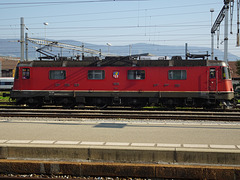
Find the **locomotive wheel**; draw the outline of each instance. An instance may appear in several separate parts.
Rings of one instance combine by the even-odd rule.
[[[213,106],[207,105],[209,106],[204,106],[203,109],[209,111],[207,110],[211,111],[209,110],[213,110],[217,107],[215,106]]]
[[[141,109],[147,105],[145,104],[139,104],[135,105],[131,105],[131,108],[135,110],[137,110]]]
[[[74,109],[75,105],[76,104],[65,104],[61,106],[65,109]]]
[[[141,109],[147,105],[147,103],[138,103],[140,104],[131,105],[131,108],[136,110]]]
[[[40,98],[31,98],[27,99],[27,102],[26,103],[28,107],[33,108],[41,108],[42,106],[42,102]]]
[[[134,110],[139,110],[143,108],[143,106],[132,106],[130,107]]]
[[[171,105],[167,106],[167,109],[172,111],[175,110],[176,110],[176,106],[174,105]]]
[[[96,106],[96,108],[102,110],[107,108],[108,104],[104,104]]]
[[[28,107],[31,108],[35,109],[36,108],[41,108],[42,106],[42,104],[27,104]]]
[[[63,108],[68,109],[73,109],[74,108],[76,104],[74,100],[75,99],[69,98],[64,98],[62,99],[58,99],[58,102]]]

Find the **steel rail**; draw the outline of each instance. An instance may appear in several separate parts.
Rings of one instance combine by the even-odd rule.
[[[23,172],[30,174],[41,174],[46,177],[44,177],[38,179],[46,179],[49,175],[51,180],[51,175],[61,176],[66,174],[71,180],[73,176],[74,177],[78,177],[86,179],[95,179],[99,177],[101,179],[134,179],[134,178],[141,179],[149,179],[147,178],[156,179],[240,179],[240,170],[239,166],[224,166],[202,165],[188,165],[166,164],[141,164],[127,163],[89,162],[60,162],[43,161],[9,160],[1,160],[0,165],[3,167],[11,167],[11,169],[15,174],[19,174]],[[20,177],[13,177],[7,179],[23,179]],[[59,167],[54,172],[51,167]],[[42,167],[50,167],[45,169],[45,172],[43,173]],[[6,168],[3,168],[2,173],[3,171],[10,172]],[[24,178],[27,179],[37,179],[35,176],[31,178]]]
[[[213,112],[213,113],[218,112],[239,112],[240,114],[240,106],[237,106],[237,107],[229,109],[222,109],[218,108],[214,109],[193,108],[185,107],[187,108],[180,108],[172,109],[161,107],[157,107],[153,108],[149,107],[136,109],[134,110],[147,111],[165,111],[169,112],[167,111],[175,112],[173,111],[192,112],[204,112],[208,113]],[[61,106],[47,105],[39,108],[35,108],[33,109],[44,110],[48,110],[53,109],[53,110],[57,109],[64,110],[95,110],[99,108],[92,106],[87,106],[71,108],[64,108]],[[9,103],[4,102],[0,102],[0,109],[32,109],[31,107],[27,106],[22,106],[16,105],[12,102],[7,102]],[[110,106],[105,109],[101,109],[104,110],[129,110],[133,111],[134,109],[130,107],[120,106]]]
[[[115,111],[109,110],[75,110],[53,109],[23,109],[0,109],[0,117],[25,117],[58,118],[89,118],[94,119],[98,118],[107,119],[144,119],[167,120],[200,120],[223,121],[240,121],[240,113],[236,112],[188,112],[190,111],[185,112],[181,111],[139,111],[119,110]]]

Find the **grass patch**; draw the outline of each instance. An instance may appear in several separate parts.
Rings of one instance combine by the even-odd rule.
[[[8,91],[0,91],[0,102],[9,102],[10,98],[9,96],[7,97],[3,97],[3,93],[10,94],[10,92]]]

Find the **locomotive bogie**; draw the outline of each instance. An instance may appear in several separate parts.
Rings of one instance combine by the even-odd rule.
[[[128,106],[138,107],[148,105],[162,105],[172,107],[179,106],[202,107],[217,106],[231,102],[234,97],[232,82],[226,64],[220,61],[196,61],[192,60],[170,61],[165,60],[153,61],[142,60],[136,61],[129,60],[124,62],[115,61],[110,63],[105,61],[89,62],[23,62],[18,65],[15,78],[13,90],[11,92],[11,98],[16,99],[16,104],[26,104],[30,106],[39,106],[49,104],[60,105],[66,107],[70,107],[86,105],[105,107],[109,105]]]
[[[107,98],[105,93],[100,97],[98,92],[98,97],[92,96],[93,92],[89,93],[81,93],[80,92],[81,96],[70,96],[74,93],[69,92],[69,96],[65,91],[65,95],[59,96],[53,95],[49,97],[49,93],[44,94],[40,92],[41,96],[36,92],[31,95],[29,96],[25,95],[24,97],[17,97],[14,91],[11,94],[12,98],[16,98],[16,104],[26,104],[32,107],[39,107],[43,105],[51,104],[58,105],[65,107],[72,107],[80,105],[94,106],[98,106],[100,107],[109,105],[118,106],[125,106],[142,107],[146,105],[160,105],[168,107],[173,107],[177,106],[184,107],[202,107],[206,106],[219,105],[222,101],[231,102],[231,95],[228,94],[224,95],[217,94],[209,96],[201,96],[201,93],[196,93],[194,97],[193,94],[175,92],[173,93],[157,93],[158,95],[152,95],[153,93],[146,93],[139,94],[137,91],[136,93],[132,92],[128,94],[121,94],[117,93],[117,96],[111,96],[115,93],[113,93]],[[57,94],[56,92],[53,94]]]

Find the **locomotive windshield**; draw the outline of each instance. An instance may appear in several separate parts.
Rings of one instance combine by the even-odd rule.
[[[225,79],[231,79],[230,71],[228,67],[222,67],[222,78]]]

